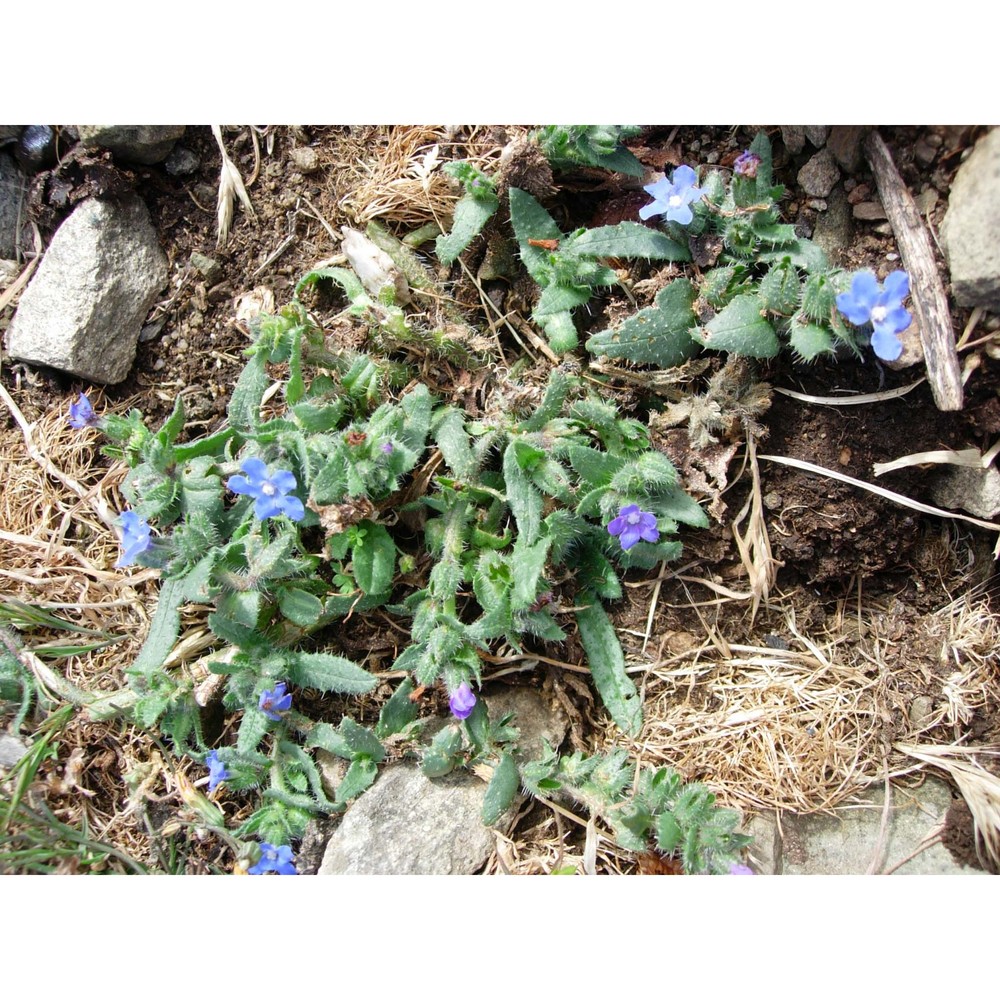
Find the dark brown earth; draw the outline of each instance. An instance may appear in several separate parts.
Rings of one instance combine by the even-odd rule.
[[[216,249],[217,149],[209,128],[190,127],[182,143],[201,157],[195,175],[173,179],[159,166],[126,168],[107,162],[111,183],[135,188],[147,204],[170,263],[170,288],[157,312],[165,324],[158,338],[140,344],[133,371],[123,384],[105,389],[108,404],[131,402],[155,424],[167,415],[181,392],[196,433],[221,419],[250,339],[248,329],[235,319],[237,299],[257,288],[269,288],[278,307],[287,302],[296,279],[340,249],[325,227],[358,223],[349,197],[360,163],[376,164],[390,146],[390,132],[381,128],[277,127],[261,138],[259,172],[249,191],[259,217],[256,226],[237,210],[232,239],[223,250]],[[761,460],[761,489],[769,518],[774,556],[781,562],[775,589],[801,592],[800,624],[820,628],[840,602],[863,590],[865,600],[893,605],[901,635],[917,614],[943,606],[965,578],[987,581],[993,573],[985,535],[969,548],[981,554],[974,569],[958,565],[941,523],[854,488]],[[799,458],[870,482],[872,464],[926,449],[988,447],[1000,428],[996,362],[986,357],[968,386],[965,410],[947,415],[936,410],[926,383],[893,403],[876,407],[831,407],[806,404],[775,392],[764,414],[758,452]],[[974,129],[901,127],[881,129],[904,179],[915,194],[934,191],[939,198],[929,217],[934,227],[941,221],[953,173],[979,134]],[[757,368],[755,376],[771,385],[820,396],[894,388],[916,381],[923,369],[887,371],[869,355],[863,363],[851,357],[804,366],[784,359]],[[728,162],[751,141],[757,127],[701,128],[650,128],[632,144],[642,159],[656,170],[677,163]],[[632,185],[582,172],[564,183],[566,223],[601,224],[633,216],[646,197]],[[685,536],[685,558],[696,558],[720,580],[737,579],[739,560],[732,543],[731,520],[746,501],[745,478],[724,494],[720,520],[710,530]],[[0,377],[30,421],[80,385],[55,372],[21,371],[6,364]],[[857,222],[838,262],[846,268],[871,267],[881,276],[898,265],[886,260],[896,249],[886,222]],[[777,179],[788,186],[783,211],[805,236],[811,234],[820,215],[797,185],[796,172],[815,150],[789,156],[776,129],[768,129],[775,146]],[[80,183],[79,165],[68,163],[33,184],[36,217],[46,240],[65,214],[53,202],[60,183]],[[977,864],[970,823],[960,798],[950,814],[944,841],[958,860]],[[431,390],[474,411],[481,381],[440,367],[441,381]],[[915,468],[885,476],[883,486],[933,504],[928,488],[937,471]],[[656,623],[660,635],[700,634],[704,625],[694,613],[665,602]],[[254,174],[257,161],[249,129],[226,132],[226,146],[245,179]],[[621,629],[644,630],[649,601],[645,592],[631,591],[615,615]],[[345,650],[383,645],[386,662],[394,653],[381,627],[373,621],[343,639]],[[593,300],[589,323],[597,330],[624,308],[620,295]],[[480,330],[485,326],[477,294],[458,277],[454,295]],[[638,415],[645,415],[656,399],[623,381],[619,398]],[[747,629],[746,638],[761,642],[783,628],[765,609]],[[189,264],[193,251],[215,258],[221,268],[209,282]],[[318,168],[306,175],[296,168],[291,155],[304,147],[315,151]],[[570,682],[560,681],[561,695],[575,702],[583,719],[592,708]],[[875,188],[865,165],[851,177],[853,191]],[[500,308],[515,306],[518,289],[494,288]],[[548,650],[555,659],[575,661],[581,652],[570,644]],[[919,694],[911,672],[900,689],[910,699]],[[980,740],[997,739],[996,725],[981,725]],[[487,137],[500,145],[508,136],[497,127]],[[387,225],[402,237],[407,228],[389,216]],[[955,327],[961,332],[969,314],[955,311]],[[289,236],[295,237],[280,257],[270,258]],[[650,269],[635,265],[634,281],[648,276]],[[536,681],[552,686],[551,675],[540,671]],[[504,340],[509,356],[516,356],[517,346]],[[721,367],[717,360],[701,379]]]

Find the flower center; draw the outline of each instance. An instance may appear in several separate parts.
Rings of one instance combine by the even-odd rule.
[[[680,207],[683,203],[683,199],[680,194],[672,194],[668,199],[668,204],[672,207]]]
[[[277,494],[277,489],[274,484],[266,480],[261,487],[261,492],[267,496],[273,496]]]
[[[633,525],[638,524],[641,520],[641,512],[634,512],[627,515],[626,519],[628,524]]]
[[[888,313],[888,309],[884,306],[879,305],[874,307],[871,312],[871,321],[874,323],[880,323],[884,321]]]

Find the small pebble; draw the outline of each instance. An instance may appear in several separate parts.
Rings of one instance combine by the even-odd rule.
[[[885,255],[885,259],[890,261],[894,261],[899,259],[899,254],[894,252],[890,252]]]
[[[707,164],[717,164],[720,158],[719,154],[716,150],[711,152],[707,153],[704,159]]]
[[[316,150],[313,147],[305,146],[293,148],[290,152],[290,158],[295,167],[303,174],[307,174],[315,172],[320,167],[319,158]]]
[[[162,371],[165,367],[165,362],[163,358],[158,358],[154,363],[153,368],[157,371]]]
[[[196,153],[185,147],[178,145],[172,149],[165,162],[165,168],[168,175],[177,177],[189,175],[197,171],[200,165],[200,159]]]
[[[182,339],[177,342],[177,347],[179,351],[186,351],[188,348],[188,342],[186,339]]]
[[[822,199],[812,199],[807,202],[807,206],[817,211],[826,211],[828,206],[827,201]]]

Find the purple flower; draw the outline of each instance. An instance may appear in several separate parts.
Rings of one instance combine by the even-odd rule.
[[[287,845],[275,846],[265,842],[260,844],[261,855],[259,861],[247,870],[249,875],[260,875],[271,872],[281,875],[294,875],[298,874],[293,862],[292,849]]]
[[[617,516],[608,524],[607,529],[610,535],[619,537],[622,549],[626,551],[635,545],[640,539],[655,544],[659,539],[656,516],[651,513],[641,511],[639,507],[633,504],[622,508]]]
[[[99,420],[88,398],[84,393],[80,393],[78,401],[69,405],[69,423],[73,428],[78,429],[96,426]]]
[[[477,699],[467,682],[463,682],[449,697],[449,706],[454,716],[460,720],[467,719],[471,714],[475,706]]]
[[[224,764],[219,758],[217,752],[213,750],[205,757],[205,762],[209,767],[209,783],[208,788],[210,792],[214,791],[220,783],[230,778],[230,776]]]
[[[839,311],[854,325],[862,325],[869,322],[874,326],[871,342],[875,354],[884,361],[895,361],[901,355],[903,346],[897,335],[909,327],[912,320],[911,314],[902,307],[902,302],[909,293],[909,276],[905,270],[897,270],[888,275],[883,286],[879,285],[873,272],[866,270],[853,274],[850,291],[837,295],[836,304]]]
[[[749,866],[734,862],[730,865],[729,872],[730,875],[753,875],[755,874]]]
[[[147,522],[132,511],[125,510],[120,516],[119,521],[123,529],[123,535],[121,541],[123,551],[121,556],[115,564],[117,569],[135,562],[137,557],[152,546],[151,529]]]
[[[302,520],[305,512],[302,502],[297,497],[288,495],[297,486],[295,476],[288,470],[277,470],[268,479],[266,464],[258,458],[250,457],[243,460],[241,467],[244,474],[230,477],[226,484],[229,489],[236,493],[252,496],[255,501],[254,512],[258,519],[263,520],[279,514],[284,514],[294,521]]]
[[[694,186],[697,179],[695,172],[691,167],[683,165],[676,168],[670,182],[665,178],[643,188],[654,198],[654,202],[639,210],[640,219],[645,220],[655,215],[665,215],[668,221],[675,221],[682,225],[687,225],[694,219],[690,204],[700,199],[705,191]]]
[[[386,441],[380,447],[380,449],[383,454],[390,455],[394,452],[394,446],[392,442]]]
[[[761,162],[761,158],[756,154],[746,149],[734,162],[734,171],[737,175],[751,179],[756,178],[757,169]]]
[[[273,690],[266,690],[261,693],[259,701],[259,708],[271,721],[281,721],[280,712],[284,712],[290,709],[292,698],[291,694],[286,694],[287,685],[283,682],[278,682]]]

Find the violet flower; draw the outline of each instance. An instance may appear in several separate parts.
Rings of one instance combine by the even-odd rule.
[[[261,693],[258,708],[272,721],[282,721],[279,713],[287,711],[291,708],[292,697],[290,693],[286,693],[287,685],[283,682],[278,682],[272,690],[266,690]]]
[[[611,536],[618,536],[622,549],[626,551],[632,547],[640,540],[654,543],[659,540],[656,515],[648,512],[643,512],[637,505],[633,504],[624,507],[620,510],[619,515],[608,524],[607,530]]]
[[[99,420],[86,394],[80,393],[77,402],[69,404],[69,423],[73,428],[78,429],[96,426]]]
[[[115,564],[117,569],[134,563],[139,555],[147,550],[152,546],[151,531],[149,524],[142,518],[132,511],[126,510],[120,515],[119,522],[124,530],[121,541],[123,551],[121,556]]]
[[[888,275],[883,286],[879,285],[874,273],[867,269],[853,274],[850,290],[836,296],[837,309],[853,324],[859,326],[870,322],[873,327],[871,345],[876,355],[884,361],[896,361],[902,353],[903,346],[897,335],[907,329],[912,321],[912,315],[902,307],[902,302],[909,293],[909,276],[905,270],[897,270]]]
[[[293,861],[292,848],[287,845],[275,846],[264,842],[260,844],[261,855],[259,861],[247,870],[249,875],[260,875],[271,872],[281,875],[294,875],[298,873]]]
[[[644,186],[644,190],[655,198],[652,203],[639,210],[640,219],[645,220],[655,215],[665,215],[666,219],[684,225],[691,223],[693,216],[690,204],[701,198],[704,190],[696,187],[697,176],[691,167],[683,165],[676,168],[670,181],[665,177],[650,185]]]
[[[752,179],[756,178],[757,169],[761,162],[761,158],[756,154],[746,149],[734,162],[734,171],[736,175]]]
[[[467,719],[471,714],[477,701],[476,697],[468,683],[464,681],[449,697],[449,706],[453,715],[460,720]]]
[[[209,768],[209,782],[208,786],[209,792],[213,792],[220,783],[231,777],[224,764],[219,758],[217,752],[214,750],[206,754],[205,763]]]
[[[259,458],[249,457],[242,460],[241,467],[244,474],[230,477],[226,484],[227,488],[236,493],[252,496],[255,500],[254,513],[260,521],[279,514],[284,514],[294,521],[300,521],[305,515],[303,503],[297,497],[288,495],[297,486],[295,476],[290,471],[278,469],[268,478],[266,464]]]

